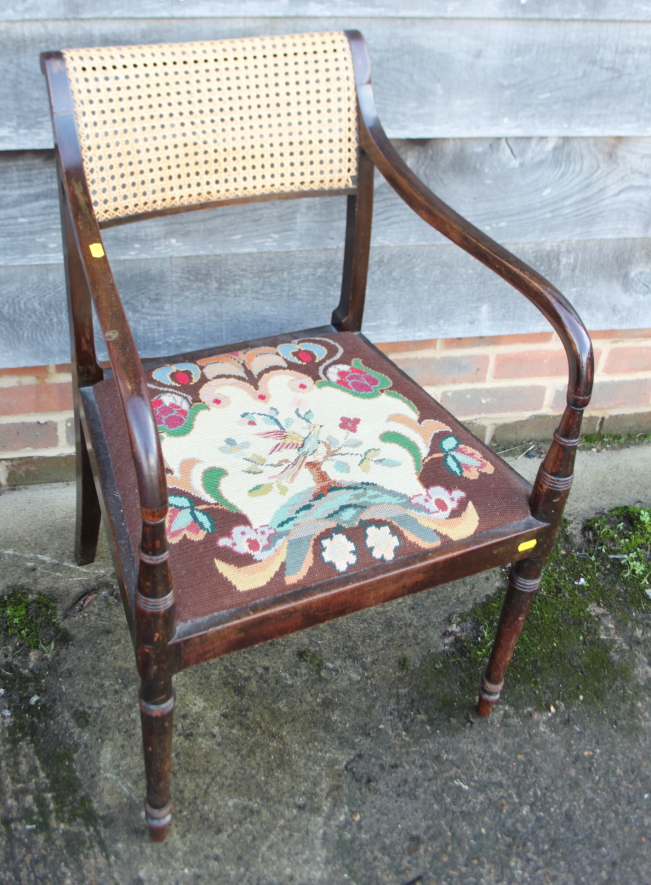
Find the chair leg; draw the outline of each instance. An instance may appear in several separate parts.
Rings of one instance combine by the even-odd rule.
[[[511,567],[508,585],[489,662],[482,681],[476,711],[482,717],[487,717],[499,699],[503,687],[505,674],[512,657],[526,618],[541,580],[541,574],[544,560],[531,558],[516,562]]]
[[[75,418],[76,442],[76,460],[77,506],[75,542],[75,559],[78,565],[85,565],[94,562],[97,548],[101,519],[101,511],[84,434],[78,414]]]
[[[147,790],[145,807],[146,819],[152,841],[161,842],[165,840],[171,820],[172,807],[170,790],[173,720],[175,697],[171,679],[161,683],[150,683],[142,682],[139,700],[140,705]]]

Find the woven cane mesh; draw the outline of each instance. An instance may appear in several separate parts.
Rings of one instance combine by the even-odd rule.
[[[217,200],[354,186],[357,163],[356,93],[350,48],[343,32],[320,33],[204,42],[65,50],[64,55],[73,95],[84,166],[97,218],[101,221],[166,208]]]

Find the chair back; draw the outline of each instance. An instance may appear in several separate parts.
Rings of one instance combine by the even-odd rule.
[[[170,211],[180,207],[221,201],[236,202],[293,194],[348,190],[356,186],[358,155],[356,88],[350,46],[343,31],[202,42],[64,50],[63,54],[72,92],[83,163],[97,220],[104,223],[129,216]]]

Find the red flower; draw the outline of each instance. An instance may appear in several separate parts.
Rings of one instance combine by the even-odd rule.
[[[373,392],[373,389],[379,385],[379,379],[373,375],[360,369],[348,366],[339,366],[337,369],[335,383],[354,392],[363,394]]]
[[[342,417],[339,424],[339,428],[352,433],[356,433],[360,420],[359,418],[354,418]]]
[[[188,415],[188,411],[178,404],[169,400],[166,402],[159,398],[155,398],[152,402],[156,420],[158,426],[171,430],[182,426],[185,422]]]

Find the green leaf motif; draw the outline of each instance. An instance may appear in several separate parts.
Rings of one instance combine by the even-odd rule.
[[[223,477],[227,475],[227,471],[222,468],[211,467],[204,471],[202,477],[202,484],[204,489],[217,503],[234,512],[240,512],[239,509],[225,498],[220,489],[220,483]]]
[[[463,476],[463,469],[460,462],[454,454],[449,453],[445,455],[443,460],[444,466],[451,472],[457,476]]]
[[[268,483],[264,484],[258,485],[248,491],[248,496],[260,496],[268,494],[273,490],[274,483]]]
[[[452,452],[460,445],[460,441],[457,437],[453,435],[449,435],[440,440],[439,445],[443,452]]]
[[[160,436],[164,434],[173,437],[178,437],[187,435],[193,428],[197,416],[200,412],[209,408],[207,404],[203,403],[199,403],[192,406],[189,411],[186,420],[182,426],[173,429],[169,429],[159,424],[158,429]]]
[[[393,443],[400,446],[410,454],[414,462],[417,473],[420,473],[422,469],[422,456],[419,448],[416,443],[402,434],[395,431],[386,431],[380,435],[380,441],[387,443]]]

